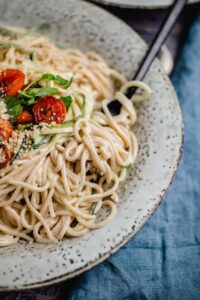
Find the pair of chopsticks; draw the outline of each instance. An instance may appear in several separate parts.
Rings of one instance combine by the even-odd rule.
[[[139,67],[133,78],[133,80],[139,80],[139,81],[143,80],[151,65],[161,48],[164,43],[169,35],[175,24],[183,9],[188,1],[189,0],[175,0],[174,3],[168,13],[166,19],[165,19],[152,42]],[[115,115],[119,114],[121,108],[121,104],[116,100],[114,100],[110,102],[108,106],[110,111],[113,115]],[[136,89],[134,88],[129,88],[126,92],[126,97],[131,98],[136,91]]]

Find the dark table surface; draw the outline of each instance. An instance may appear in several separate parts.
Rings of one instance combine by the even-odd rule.
[[[143,38],[148,44],[152,41],[160,25],[164,19],[167,13],[167,9],[157,10],[123,9],[115,7],[98,5],[101,7],[106,9],[113,14],[119,17],[140,34]],[[182,44],[188,28],[192,22],[195,16],[196,12],[196,8],[200,6],[200,4],[194,4],[192,5],[188,5],[185,9],[171,33],[166,43],[175,60],[176,59]]]
[[[123,9],[111,7],[106,6],[105,8],[110,12],[123,20],[128,24],[142,36],[147,43],[150,43],[154,36],[159,26],[164,18],[166,14],[166,10],[137,10]],[[23,300],[27,299],[36,300],[52,300],[56,299],[61,300],[67,300],[68,291],[74,288],[74,281],[70,280],[62,283],[43,288],[14,292],[10,292],[0,293],[0,300]],[[188,29],[194,18],[196,13],[196,9],[200,4],[194,4],[186,7],[181,17],[172,32],[166,43],[173,56],[175,63],[183,42]]]

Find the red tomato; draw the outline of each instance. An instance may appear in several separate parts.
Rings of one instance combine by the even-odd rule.
[[[11,96],[16,96],[21,89],[23,88],[25,80],[25,74],[20,71],[16,69],[4,69],[0,74],[0,97]]]
[[[33,111],[36,123],[39,123],[44,122],[49,124],[53,122],[60,124],[64,121],[66,114],[66,108],[64,102],[52,96],[43,96],[45,97],[41,97],[33,107]]]
[[[17,123],[22,124],[32,123],[33,122],[33,118],[32,114],[27,111],[23,111],[20,115],[18,115],[17,119]]]
[[[7,141],[8,141],[11,136],[12,136],[13,130],[11,124],[8,122],[10,121],[4,120],[0,118],[0,140]]]
[[[10,162],[11,158],[11,152],[7,145],[3,144],[0,143],[0,148],[3,150],[4,160],[3,162],[0,162],[0,168],[2,168],[6,167],[6,165]]]

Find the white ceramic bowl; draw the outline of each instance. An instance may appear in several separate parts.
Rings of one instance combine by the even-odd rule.
[[[135,129],[137,134],[140,147],[136,163],[126,181],[126,188],[122,186],[119,191],[120,197],[120,202],[117,215],[111,223],[103,228],[89,233],[83,237],[65,240],[57,244],[43,245],[35,243],[31,244],[21,241],[16,245],[0,249],[0,290],[19,289],[43,286],[73,277],[101,262],[116,251],[140,230],[159,206],[173,179],[181,153],[183,136],[181,111],[173,88],[169,80],[162,70],[157,60],[151,68],[145,80],[151,87],[153,91],[153,96],[151,100],[138,107],[139,120]],[[131,79],[141,60],[146,50],[146,45],[136,33],[121,21],[95,6],[91,4],[76,0],[45,0],[41,1],[23,0],[0,0],[0,19],[2,23],[14,26],[20,26],[29,28],[40,23],[50,24],[45,33],[54,41],[67,47],[76,47],[84,51],[94,50],[100,53],[108,63]]]

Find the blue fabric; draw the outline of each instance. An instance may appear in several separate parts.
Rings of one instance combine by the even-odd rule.
[[[200,154],[200,13],[196,21],[190,30],[180,58],[173,76],[173,82],[180,100],[184,116],[185,124],[185,144],[182,158],[178,173],[174,183],[168,196],[157,212],[141,231],[124,247],[114,255],[101,264],[72,281],[73,286],[67,299],[71,300],[94,299],[102,300],[145,299],[185,299],[189,300],[200,299],[200,189],[199,185],[200,171],[200,166],[199,162]]]

